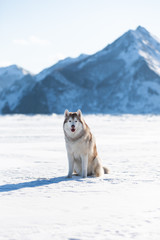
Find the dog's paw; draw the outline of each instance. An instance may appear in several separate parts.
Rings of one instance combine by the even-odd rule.
[[[67,175],[66,178],[72,178],[72,175]]]
[[[87,175],[82,175],[82,178],[87,178]]]

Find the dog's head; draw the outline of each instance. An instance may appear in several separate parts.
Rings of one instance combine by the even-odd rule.
[[[64,121],[64,128],[67,133],[72,136],[78,133],[83,129],[82,116],[81,110],[79,110],[76,112],[70,112],[67,110],[65,110],[64,117],[65,118]]]

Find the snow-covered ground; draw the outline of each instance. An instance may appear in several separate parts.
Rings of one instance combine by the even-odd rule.
[[[110,174],[105,176],[103,179],[90,177],[86,179],[74,176],[71,180],[66,178],[67,170],[67,159],[62,128],[63,120],[63,116],[54,115],[50,116],[42,116],[38,115],[32,117],[20,115],[13,116],[0,116],[0,240],[42,240],[65,239],[82,239],[127,240],[131,239],[142,240],[160,240],[160,116],[108,116],[110,115],[85,116],[86,121],[90,127],[95,136],[97,141],[98,151],[104,163],[110,170]]]

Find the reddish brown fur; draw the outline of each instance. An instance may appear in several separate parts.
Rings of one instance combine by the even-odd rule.
[[[81,111],[79,110],[76,112],[68,112],[68,110],[66,110],[65,112],[65,116],[64,125],[71,117],[72,119],[76,118],[82,123],[83,127],[82,131],[76,136],[73,135],[73,137],[68,134],[67,134],[64,129],[65,134],[66,144],[67,150],[70,157],[69,160],[74,158],[75,163],[74,167],[76,167],[73,169],[74,173],[77,172],[77,174],[81,174],[80,171],[82,171],[82,177],[86,177],[93,174],[94,176],[98,177],[103,176],[104,173],[108,173],[109,172],[107,168],[102,166],[101,160],[98,155],[97,150],[95,139],[91,132],[89,127],[88,126],[85,122],[81,114]],[[84,160],[88,154],[88,163],[87,176],[86,173],[82,167],[81,162],[83,158]],[[72,168],[69,168],[69,172],[68,176],[71,177],[73,172],[72,173]]]
[[[97,151],[96,143],[93,148],[93,157],[96,158],[98,154]]]

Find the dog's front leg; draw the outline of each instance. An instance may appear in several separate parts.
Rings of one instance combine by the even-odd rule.
[[[88,157],[89,156],[85,155],[83,156],[82,157],[82,177],[85,178],[87,177],[87,173],[88,161]]]
[[[69,165],[68,176],[66,177],[71,178],[72,178],[72,175],[74,167],[74,159],[72,155],[68,153],[67,152],[68,158],[68,163]]]

